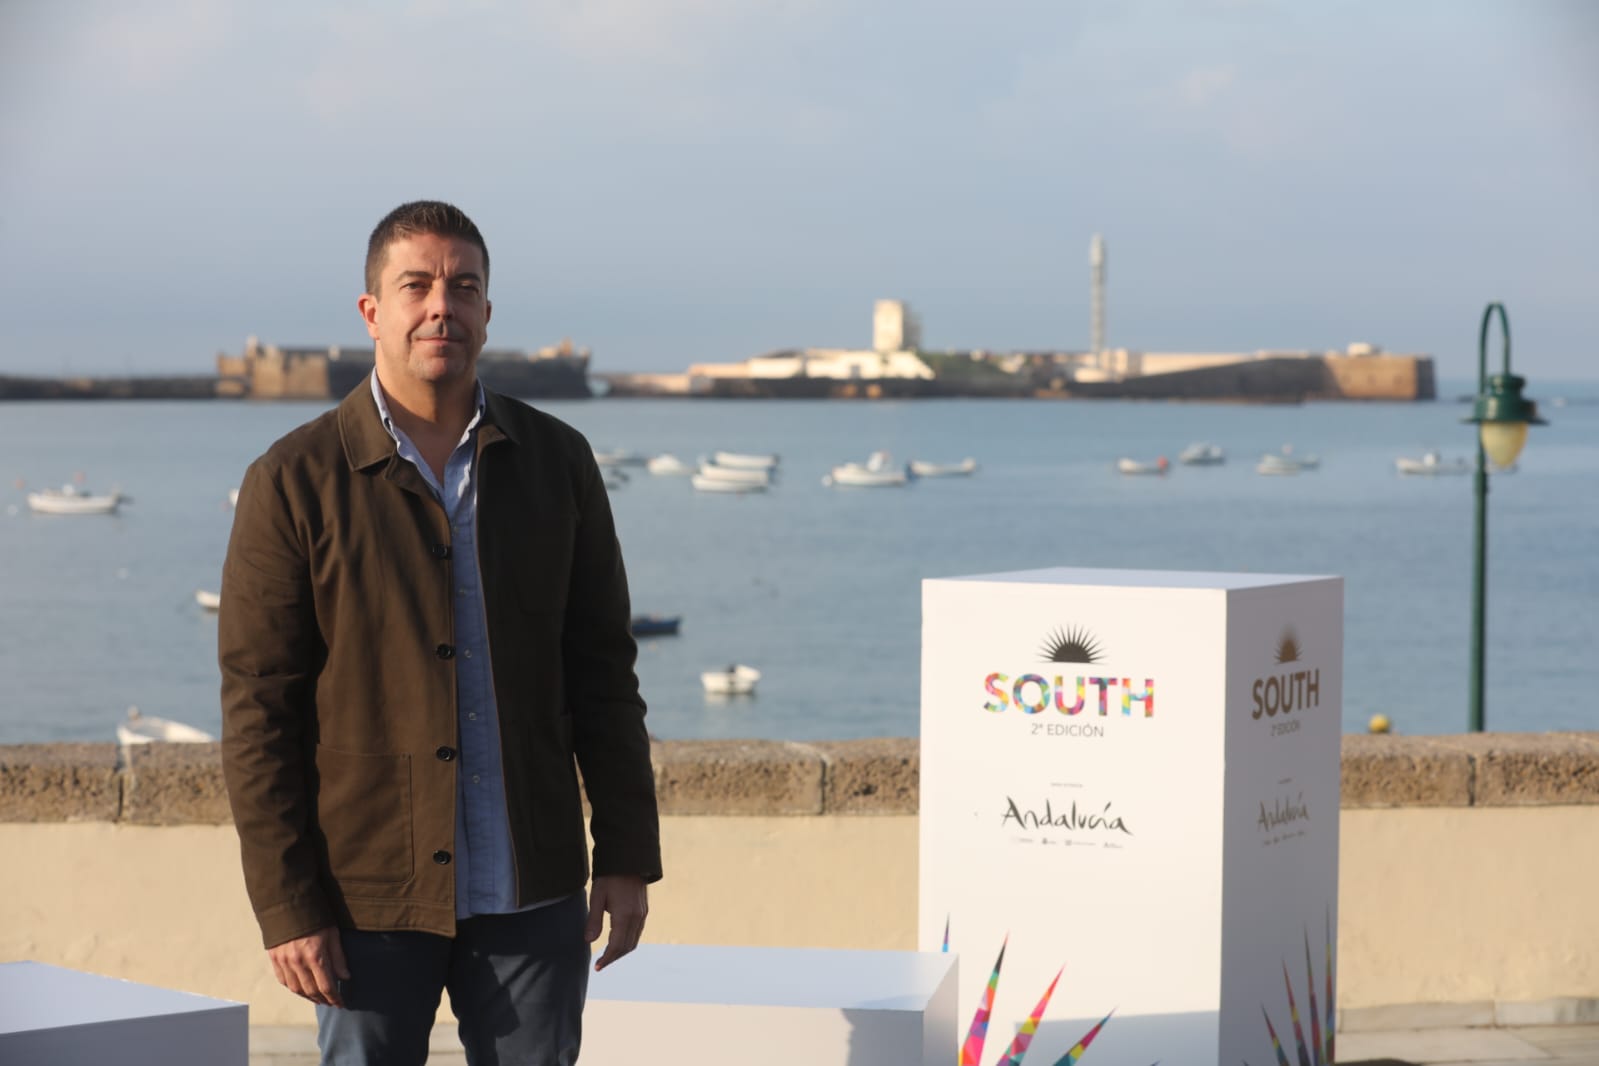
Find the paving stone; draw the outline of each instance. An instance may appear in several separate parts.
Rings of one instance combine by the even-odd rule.
[[[1394,1059],[1414,1064],[1512,1062],[1519,1063],[1548,1061],[1550,1056],[1509,1030],[1480,1028],[1443,1028],[1439,1029],[1340,1034],[1337,1040],[1338,1063],[1347,1065],[1368,1060]]]

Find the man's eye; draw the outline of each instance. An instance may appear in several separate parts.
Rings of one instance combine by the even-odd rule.
[[[422,282],[412,281],[401,284],[402,290],[408,290],[413,291],[423,288]]]

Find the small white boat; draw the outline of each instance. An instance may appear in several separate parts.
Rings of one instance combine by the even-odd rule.
[[[47,489],[27,494],[27,504],[32,511],[43,514],[67,515],[112,514],[128,498],[115,489],[109,494],[95,495],[73,484],[67,484],[58,489]]]
[[[1292,445],[1285,444],[1279,453],[1266,453],[1256,465],[1257,474],[1272,476],[1289,476],[1305,471],[1315,470],[1319,468],[1319,458],[1315,456],[1294,456]]]
[[[217,612],[220,607],[220,592],[202,589],[196,591],[195,598],[199,606],[204,610],[210,612]]]
[[[1142,461],[1124,457],[1117,460],[1116,468],[1119,473],[1126,475],[1163,475],[1168,472],[1169,462],[1165,456],[1161,456],[1153,461]]]
[[[707,694],[718,695],[743,695],[752,693],[761,673],[753,667],[736,664],[732,664],[724,670],[702,672],[701,677],[702,684]]]
[[[1437,450],[1429,450],[1419,459],[1404,456],[1396,459],[1396,468],[1400,474],[1430,476],[1463,475],[1471,472],[1471,465],[1465,458],[1444,459]]]
[[[768,486],[766,481],[749,481],[731,480],[709,476],[702,472],[693,474],[690,480],[694,489],[702,492],[728,494],[741,494],[765,491]]]
[[[695,469],[689,464],[671,454],[662,454],[649,459],[645,465],[651,475],[669,476],[689,475]]]
[[[910,477],[906,468],[894,464],[889,453],[885,451],[877,451],[872,454],[864,464],[851,462],[834,467],[823,480],[823,485],[846,487],[896,487],[908,484]]]
[[[968,457],[958,463],[939,463],[917,460],[912,460],[909,465],[911,474],[920,478],[968,476],[976,471],[977,465],[975,458]]]
[[[118,742],[123,745],[130,745],[160,742],[201,743],[215,741],[215,737],[191,726],[164,718],[142,715],[137,707],[129,707],[125,721],[117,723],[116,731]]]
[[[1225,462],[1225,453],[1219,446],[1204,442],[1195,442],[1179,452],[1178,461],[1185,465],[1218,465]]]
[[[626,466],[644,466],[648,461],[646,457],[639,453],[625,450],[617,450],[603,451],[595,448],[594,455],[596,463],[603,468],[612,468]]]
[[[230,507],[236,509],[239,496],[239,489],[236,487],[228,491],[228,503]]]
[[[728,468],[768,470],[772,470],[778,465],[779,456],[775,454],[758,454],[717,451],[712,454],[712,462],[718,466]]]
[[[727,467],[712,463],[701,463],[697,474],[707,479],[741,484],[758,485],[764,488],[771,483],[771,473],[764,469]]]

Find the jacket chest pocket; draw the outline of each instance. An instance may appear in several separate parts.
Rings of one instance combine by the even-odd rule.
[[[411,756],[353,753],[319,745],[315,754],[318,779],[316,822],[328,870],[338,882],[396,883],[410,880],[413,870]]]

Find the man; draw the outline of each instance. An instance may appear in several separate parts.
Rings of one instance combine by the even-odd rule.
[[[245,474],[224,571],[220,625],[224,767],[249,893],[277,980],[315,1004],[324,1063],[421,1063],[442,989],[448,989],[470,1062],[565,1064],[576,1061],[590,950],[611,914],[601,969],[636,946],[647,914],[646,884],[661,877],[656,804],[623,565],[600,472],[583,437],[555,419],[481,388],[475,370],[491,314],[488,251],[474,223],[450,204],[417,201],[397,208],[371,234],[360,311],[375,345],[375,373],[333,410],[278,440]],[[577,769],[591,809],[594,884],[584,907],[588,863]]]

